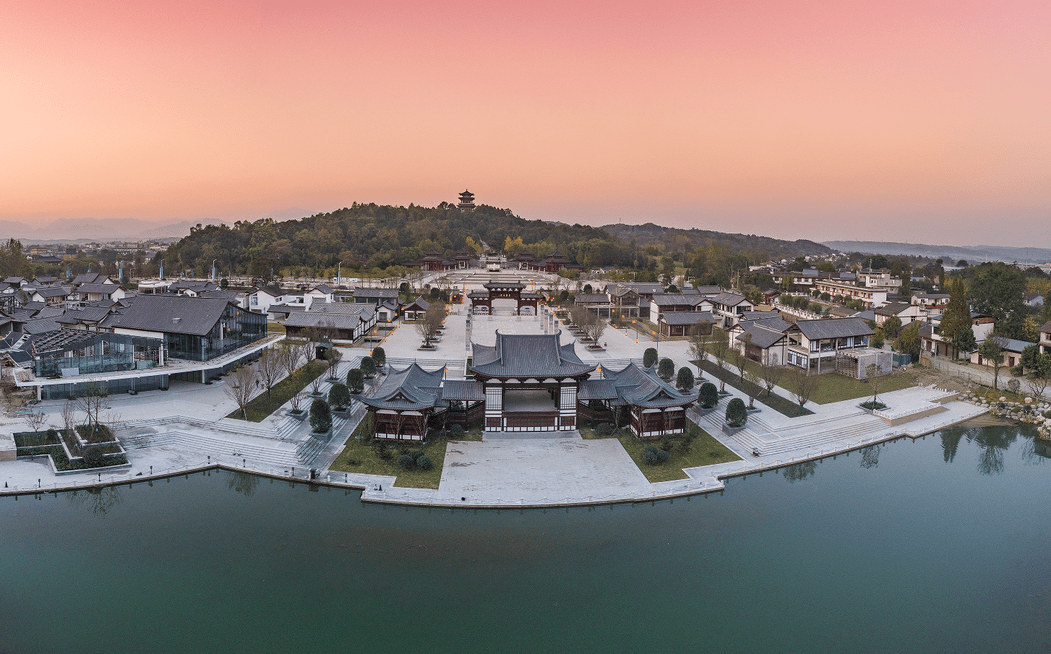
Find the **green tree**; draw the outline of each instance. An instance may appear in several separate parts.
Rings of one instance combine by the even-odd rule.
[[[978,349],[978,353],[987,363],[993,367],[994,377],[994,389],[998,389],[998,382],[999,372],[1003,365],[1003,352],[1007,340],[999,336],[990,336],[985,341]]]
[[[326,433],[331,429],[332,423],[332,419],[331,410],[328,403],[324,399],[318,398],[313,401],[310,411],[310,424],[315,433]]]
[[[371,357],[366,356],[361,359],[359,366],[366,379],[370,379],[374,377],[376,372],[376,365],[374,359]]]
[[[709,409],[715,407],[718,402],[718,389],[712,382],[704,382],[699,389],[699,400],[703,408]]]
[[[882,323],[882,331],[885,337],[891,339],[896,339],[898,336],[902,328],[902,320],[897,316],[891,316]]]
[[[895,347],[899,352],[911,354],[915,358],[919,356],[922,345],[922,339],[920,335],[921,324],[915,320],[900,331],[895,342]]]
[[[734,428],[746,426],[747,418],[747,410],[744,401],[739,398],[733,398],[727,405],[725,417],[728,426]]]
[[[364,388],[364,374],[360,368],[353,368],[347,372],[347,385],[352,392],[356,394],[361,393]]]
[[[386,359],[385,350],[380,346],[373,347],[372,354],[371,354],[373,361],[377,368],[383,368],[386,364]]]
[[[343,410],[351,403],[351,394],[349,388],[345,385],[341,383],[333,384],[329,392],[328,401],[330,405],[338,410]]]
[[[651,347],[652,348],[647,348],[644,352],[643,361],[643,365],[646,369],[652,366],[658,361],[658,353],[656,349]]]
[[[691,369],[687,366],[683,366],[678,370],[676,384],[679,391],[686,393],[691,391],[695,383],[694,375]]]
[[[1032,344],[1033,345],[1026,346],[1021,353],[1019,365],[1021,366],[1023,374],[1027,370],[1031,371],[1036,367],[1038,358],[1040,354],[1038,345]]]
[[[966,286],[962,279],[957,278],[950,281],[950,299],[938,329],[941,336],[953,349],[953,356],[956,357],[960,351],[969,351],[974,345],[974,337]]]
[[[980,264],[977,268],[970,286],[971,304],[976,311],[993,316],[998,334],[1007,338],[1024,338],[1025,322],[1028,312],[1024,299],[1027,283],[1024,273],[1018,267],[1000,262]]]
[[[675,368],[674,363],[670,358],[662,358],[658,365],[658,376],[665,381],[671,380],[670,379],[674,373]]]

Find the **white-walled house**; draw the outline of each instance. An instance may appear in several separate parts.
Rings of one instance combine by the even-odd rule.
[[[786,330],[789,342],[786,351],[785,363],[805,369],[814,369],[818,372],[834,369],[836,356],[846,351],[868,347],[869,337],[875,333],[863,319],[853,317],[815,320],[799,320]]]
[[[914,321],[920,321],[927,317],[927,310],[923,307],[917,304],[898,302],[893,303],[889,303],[875,309],[875,322],[879,325],[883,325],[890,317],[898,317],[901,321],[902,326],[907,325]]]
[[[257,287],[248,292],[246,298],[247,305],[245,308],[254,313],[268,313],[270,305],[279,302],[284,293],[276,286],[271,285],[263,287]]]

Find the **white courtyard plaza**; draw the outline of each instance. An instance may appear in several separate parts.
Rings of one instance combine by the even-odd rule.
[[[395,488],[392,477],[323,472],[322,480],[364,489],[362,497],[366,501],[467,507],[552,506],[656,499],[722,489],[721,477],[770,468],[874,444],[904,435],[918,436],[984,413],[983,409],[954,399],[938,389],[914,388],[880,395],[902,421],[894,425],[859,408],[860,399],[822,405],[810,404],[811,416],[787,418],[767,407],[750,416],[747,428],[729,435],[721,431],[726,400],[714,411],[703,416],[691,413],[703,428],[742,458],[736,462],[685,470],[687,479],[650,484],[616,439],[582,440],[577,432],[485,434],[482,442],[450,442],[438,490]],[[225,418],[236,408],[221,380],[213,384],[173,383],[170,391],[153,391],[134,396],[110,396],[104,418],[119,420],[130,466],[109,472],[56,475],[40,460],[0,462],[0,492],[72,488],[101,482],[123,483],[216,464],[267,474],[304,478],[308,466],[324,467],[332,461],[364,412],[337,419],[332,440],[320,443],[311,437],[308,424],[286,416],[287,405],[259,424]],[[468,305],[451,306],[443,337],[432,351],[418,350],[423,340],[412,324],[399,324],[382,343],[391,366],[401,368],[416,360],[425,369],[447,368],[450,379],[464,377],[471,341],[494,344],[497,330],[507,334],[540,334],[562,329],[562,344],[575,338],[542,311],[540,316],[472,315],[468,340]],[[599,340],[605,351],[594,352],[577,343],[576,351],[582,360],[615,369],[641,359],[647,347],[658,347],[660,356],[671,358],[677,366],[690,365],[687,341],[651,341],[642,336],[608,327]],[[368,352],[367,348],[343,348],[340,378]],[[50,425],[61,425],[61,401],[40,403]],[[0,420],[0,432],[9,433],[28,429],[20,417]],[[730,395],[743,396],[728,385]],[[942,408],[927,416],[935,404]]]

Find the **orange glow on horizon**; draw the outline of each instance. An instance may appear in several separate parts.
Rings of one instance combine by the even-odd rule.
[[[865,7],[830,0],[796,1],[614,3],[316,2],[65,3],[44,1],[5,7],[5,36],[0,42],[0,117],[7,126],[2,135],[0,218],[99,217],[255,219],[278,212],[307,214],[363,202],[436,205],[467,185],[483,203],[509,207],[524,217],[594,223],[642,221],[798,238],[872,238],[894,229],[927,230],[925,238],[996,219],[1007,231],[976,240],[1051,241],[1051,132],[1046,113],[1051,103],[1051,7],[1027,2],[887,2]]]

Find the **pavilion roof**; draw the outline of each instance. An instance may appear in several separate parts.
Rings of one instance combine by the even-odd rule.
[[[573,342],[561,346],[559,339],[561,333],[540,335],[520,335],[504,334],[497,330],[495,346],[489,346],[473,343],[473,372],[487,377],[510,378],[564,378],[589,374],[597,366],[583,363],[575,352]]]

